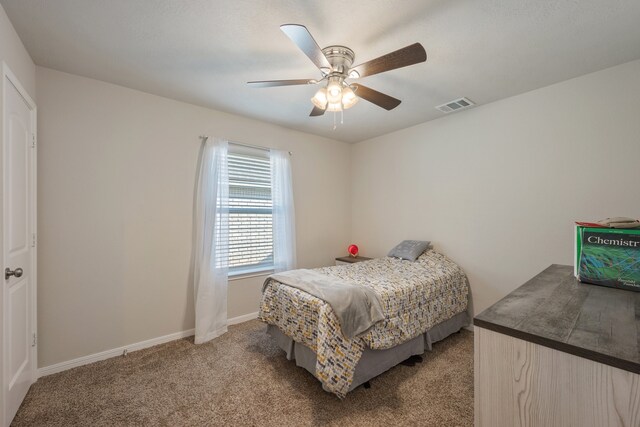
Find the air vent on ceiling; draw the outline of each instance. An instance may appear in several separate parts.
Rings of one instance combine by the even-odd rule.
[[[463,97],[464,98],[457,99],[435,107],[435,108],[444,113],[450,113],[452,112],[470,108],[476,104],[467,98]]]

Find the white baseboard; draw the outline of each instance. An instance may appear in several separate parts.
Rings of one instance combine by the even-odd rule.
[[[248,314],[228,319],[228,325],[233,325],[245,322],[251,320],[256,319],[258,316],[258,312],[254,312]]]
[[[125,350],[129,353],[135,351],[140,350],[162,344],[194,335],[194,329],[183,331],[151,339],[109,350],[77,358],[38,369],[38,377],[42,377],[99,361],[122,355]],[[244,315],[228,319],[228,325],[233,325],[256,319],[258,315],[258,311]]]
[[[183,338],[194,335],[194,329],[188,330],[167,335],[124,346],[85,356],[52,365],[38,369],[38,377],[42,377],[60,372],[77,367],[114,357],[123,355],[124,351],[130,352],[150,347]]]

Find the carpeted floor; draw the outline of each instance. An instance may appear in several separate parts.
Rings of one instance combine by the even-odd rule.
[[[423,363],[410,367],[400,365],[372,380],[370,389],[358,388],[341,401],[321,388],[321,384],[309,373],[285,358],[283,353],[265,333],[265,325],[256,320],[231,327],[228,333],[205,345],[195,346],[189,338],[161,345],[42,378],[32,387],[11,426],[309,426],[313,425],[352,426],[472,426],[473,419],[473,337],[471,332],[464,330],[434,345],[434,351],[425,353]]]

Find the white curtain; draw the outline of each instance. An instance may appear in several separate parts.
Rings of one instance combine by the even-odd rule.
[[[229,198],[228,157],[228,141],[216,138],[212,139],[208,138],[204,143],[197,181],[194,219],[195,223],[193,270],[195,301],[195,344],[201,344],[227,332],[227,292],[228,280]]]
[[[285,151],[271,150],[270,154],[271,166],[272,193],[273,211],[273,242],[274,270],[277,272],[295,269],[296,265],[295,224],[295,220],[290,157],[289,153]]]

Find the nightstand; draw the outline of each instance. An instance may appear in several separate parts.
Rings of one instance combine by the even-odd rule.
[[[365,257],[359,256],[355,257],[349,256],[343,256],[345,257],[341,257],[335,258],[335,265],[340,265],[351,264],[355,263],[372,259],[372,258]]]

